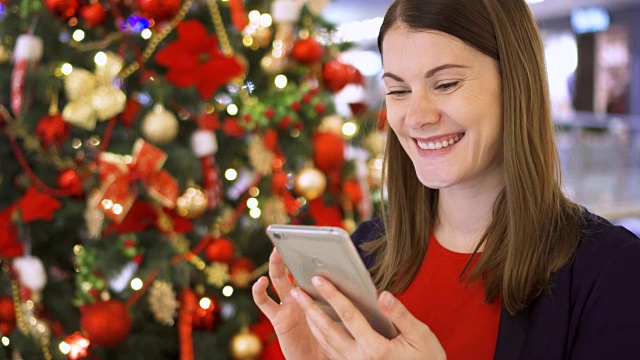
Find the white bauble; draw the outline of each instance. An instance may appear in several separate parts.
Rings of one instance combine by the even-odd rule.
[[[176,137],[178,133],[179,124],[175,115],[165,109],[163,105],[159,104],[154,106],[153,110],[146,115],[145,116],[142,122],[142,133],[146,139],[155,144],[166,144],[172,142]]]

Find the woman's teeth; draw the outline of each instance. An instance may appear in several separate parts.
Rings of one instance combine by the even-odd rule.
[[[460,136],[456,136],[448,140],[441,141],[435,142],[431,141],[425,142],[418,140],[417,141],[418,146],[422,149],[425,150],[437,150],[451,146],[460,140],[461,138]]]

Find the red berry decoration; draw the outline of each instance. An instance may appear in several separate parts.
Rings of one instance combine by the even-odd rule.
[[[44,0],[45,5],[51,12],[57,16],[62,20],[66,20],[73,16],[77,13],[79,6],[79,0]]]
[[[7,335],[11,333],[15,329],[16,325],[16,319],[14,305],[12,297],[2,295],[0,298],[0,331],[3,335]]]
[[[334,92],[338,92],[348,84],[352,83],[357,84],[361,84],[363,80],[362,76],[358,69],[352,65],[343,63],[339,61],[335,60],[326,64],[323,68],[322,76],[324,84],[328,89]]]
[[[93,345],[104,347],[113,347],[122,343],[129,335],[131,329],[132,321],[129,312],[123,303],[114,299],[106,301],[98,301],[92,304],[86,305],[81,308],[81,315],[80,324],[81,328],[87,335]]]
[[[299,40],[295,43],[291,51],[292,56],[301,63],[306,64],[311,64],[319,62],[322,58],[323,48],[315,39],[311,38],[308,38]]]
[[[265,117],[269,118],[267,119],[272,119],[275,115],[275,110],[272,108],[267,108],[264,113]]]
[[[214,331],[217,326],[220,315],[220,305],[217,299],[212,296],[206,296],[206,298],[201,298],[197,307],[192,316],[192,325],[194,330]]]
[[[137,5],[141,12],[146,16],[152,18],[157,21],[161,21],[169,19],[173,17],[177,12],[181,5],[181,0],[136,0]]]
[[[65,142],[69,135],[69,124],[65,122],[60,113],[52,115],[47,115],[41,118],[38,123],[35,131],[43,146],[46,149],[53,147],[58,148]]]
[[[255,270],[255,266],[249,258],[245,257],[242,257],[232,263],[230,267],[229,272],[231,282],[236,286],[243,288],[248,286],[252,278],[252,274]]]
[[[323,172],[328,173],[341,169],[345,162],[344,152],[345,148],[345,141],[341,135],[331,132],[321,132],[313,135],[312,140],[314,148],[314,152],[313,159],[316,167]]]
[[[272,176],[272,188],[273,192],[278,193],[286,189],[288,178],[286,173],[282,171],[277,171],[279,172],[274,172]]]
[[[208,245],[205,250],[205,255],[206,259],[210,262],[215,262],[230,263],[233,258],[234,254],[234,246],[232,241],[228,239],[224,238],[217,238]]]
[[[354,209],[361,201],[363,196],[362,189],[358,181],[355,180],[345,181],[342,187],[344,195]]]
[[[61,189],[70,193],[74,195],[81,195],[83,188],[82,182],[76,171],[72,170],[66,170],[59,175],[58,180],[58,184]]]
[[[89,27],[93,27],[97,26],[101,24],[105,21],[107,17],[107,13],[101,3],[95,2],[82,6],[80,10],[80,16]]]
[[[323,103],[317,103],[314,107],[314,109],[318,115],[323,115],[326,110],[326,105]]]

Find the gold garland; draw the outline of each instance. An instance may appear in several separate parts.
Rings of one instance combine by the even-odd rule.
[[[229,40],[217,3],[217,0],[207,0],[208,9],[213,22],[214,27],[219,40],[221,49],[224,55],[228,56],[228,57],[233,55],[234,51]]]
[[[216,0],[206,0],[207,2],[209,12],[218,38],[220,43],[220,47],[224,55],[229,56],[233,56],[235,53],[230,41]],[[244,77],[239,77],[232,82],[238,87],[241,99],[244,104],[248,104],[253,101],[250,97],[247,90],[244,87]]]
[[[22,301],[19,290],[19,286],[16,280],[12,278],[11,281],[12,298],[14,306],[14,310],[16,317],[16,324],[20,332],[25,336],[29,334],[29,329],[26,323],[24,318],[24,314],[22,308]],[[42,336],[40,340],[40,344],[42,352],[44,356],[45,360],[52,360],[52,356],[49,349],[49,344],[50,344],[48,336]],[[5,261],[2,266],[3,271],[5,274],[9,274],[9,270],[8,266]]]
[[[146,62],[154,52],[159,44],[163,41],[184,18],[192,4],[194,0],[186,0],[181,6],[176,14],[163,30],[153,36],[143,53],[141,62],[136,61],[130,64],[121,71],[119,75],[120,79],[124,79],[136,72],[139,68],[141,63]]]
[[[69,45],[76,50],[80,52],[99,50],[103,49],[107,47],[113,43],[121,39],[123,36],[121,32],[113,32],[106,36],[104,39],[96,41],[88,42],[70,42]]]

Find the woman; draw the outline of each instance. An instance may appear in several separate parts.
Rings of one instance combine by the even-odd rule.
[[[253,287],[255,301],[274,326],[286,358],[295,359],[445,359],[640,359],[640,349],[633,344],[640,338],[640,241],[630,232],[584,210],[565,197],[560,188],[559,169],[549,105],[543,48],[536,24],[524,0],[397,0],[389,7],[377,40],[383,58],[389,130],[386,152],[388,203],[383,219],[363,223],[352,236],[380,292],[380,307],[401,333],[390,341],[375,333],[354,306],[325,279],[316,278],[314,284],[341,317],[346,329],[334,324],[303,291],[289,283],[280,254],[273,252],[270,261],[270,277],[283,303],[277,304],[266,295],[268,281],[263,277]]]

